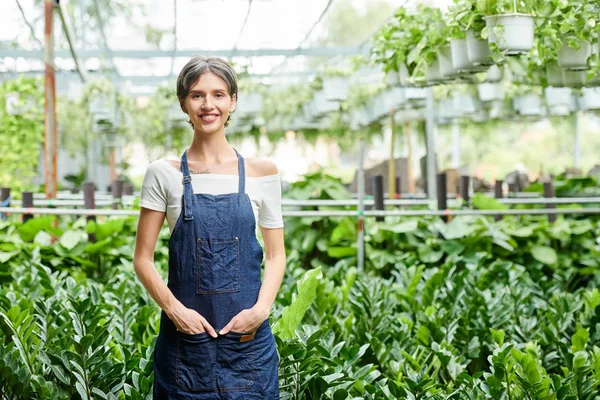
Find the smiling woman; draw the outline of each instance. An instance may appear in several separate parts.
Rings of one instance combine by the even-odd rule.
[[[139,279],[162,309],[160,329],[154,351],[154,399],[279,399],[278,358],[274,339],[269,322],[269,314],[282,280],[286,262],[283,235],[283,222],[281,210],[281,182],[276,166],[272,162],[252,159],[246,160],[227,142],[224,131],[237,100],[236,74],[223,59],[195,57],[185,65],[177,80],[177,95],[182,111],[187,114],[194,131],[193,143],[184,151],[177,169],[172,161],[157,160],[148,167],[142,186],[134,265]],[[171,229],[169,244],[169,280],[166,286],[155,269],[153,258],[157,237],[166,217]],[[265,245],[265,252],[255,234],[259,225]],[[261,266],[265,255],[264,278],[261,282]],[[192,174],[195,169],[203,174]]]

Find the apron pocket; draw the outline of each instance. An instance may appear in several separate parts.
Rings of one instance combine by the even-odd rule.
[[[230,332],[222,336],[219,336],[217,347],[217,363],[219,370],[217,377],[221,391],[239,391],[247,389],[254,384],[256,374],[254,362],[254,336],[243,333],[234,332]],[[249,336],[253,338],[248,340]]]
[[[221,239],[197,238],[197,294],[211,294],[233,292],[240,292],[239,277],[239,241],[237,237],[233,239]]]
[[[216,341],[205,332],[193,335],[177,332],[177,345],[176,376],[177,384],[185,391],[198,392],[217,391],[215,364],[216,356]]]

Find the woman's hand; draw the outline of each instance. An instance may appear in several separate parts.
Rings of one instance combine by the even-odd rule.
[[[171,311],[169,317],[174,323],[178,331],[188,334],[198,334],[206,331],[211,336],[215,338],[218,336],[216,332],[206,319],[195,310],[187,308],[183,304],[179,304],[175,309]]]
[[[236,332],[243,332],[243,333],[256,331],[260,326],[268,317],[269,313],[258,307],[253,307],[250,309],[244,309],[234,317],[232,319],[224,328],[219,331],[219,335],[224,335],[231,331]]]

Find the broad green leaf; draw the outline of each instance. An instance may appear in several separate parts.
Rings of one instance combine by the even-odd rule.
[[[571,348],[574,353],[578,351],[586,350],[585,349],[585,348],[589,339],[590,335],[589,331],[587,329],[579,328],[576,332],[572,337],[572,344]]]
[[[68,250],[72,249],[80,243],[82,239],[81,233],[76,231],[71,230],[67,230],[69,231],[64,232],[59,241],[60,245],[61,245]]]
[[[544,264],[549,265],[554,265],[557,263],[558,259],[556,251],[552,248],[547,246],[540,245],[532,246],[531,251],[532,256],[538,261]]]
[[[320,280],[323,276],[320,266],[319,268],[306,272],[303,280],[298,283],[298,293],[297,297],[293,303],[282,310],[282,315],[273,328],[273,332],[278,334],[283,339],[289,339],[293,337],[295,332],[303,318],[306,311],[312,304],[316,296],[316,290]]]

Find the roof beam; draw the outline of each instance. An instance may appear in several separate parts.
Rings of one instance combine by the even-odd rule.
[[[250,57],[273,56],[325,56],[348,55],[357,55],[366,54],[365,49],[358,46],[347,46],[343,47],[320,47],[285,49],[220,49],[212,50],[208,49],[178,50],[174,53],[176,57],[190,57],[202,54],[227,57]],[[109,50],[112,58],[140,59],[149,58],[169,58],[173,57],[173,53],[168,51],[156,50],[113,50]],[[0,58],[25,58],[38,59],[43,56],[43,50],[8,49],[0,49]],[[80,49],[76,51],[80,58],[99,58],[107,53],[103,50],[84,50]],[[56,58],[71,58],[71,54],[69,50],[56,50],[55,55]]]

